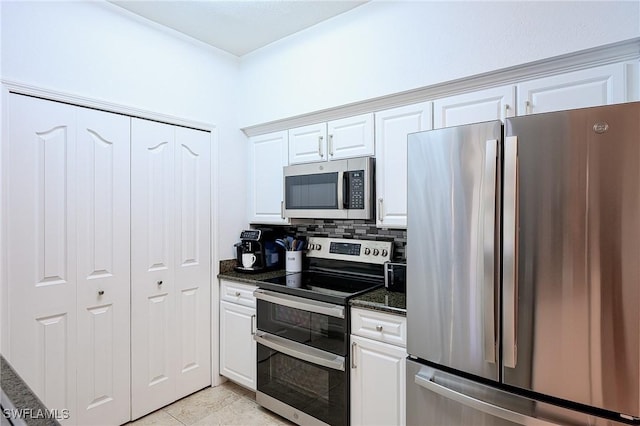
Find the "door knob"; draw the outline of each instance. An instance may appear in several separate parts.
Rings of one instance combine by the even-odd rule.
[[[157,285],[159,285],[159,286],[163,284],[163,282],[164,281],[161,280],[157,281]]]
[[[376,331],[381,332],[383,330],[383,326],[381,325],[377,325],[376,327]]]
[[[105,295],[103,294],[105,293],[104,290],[99,290],[98,293],[99,296]]]

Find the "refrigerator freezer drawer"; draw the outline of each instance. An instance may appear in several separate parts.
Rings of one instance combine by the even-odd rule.
[[[564,408],[514,394],[444,372],[408,359],[406,367],[407,377],[407,424],[460,425],[472,424],[478,426],[512,426],[516,425],[539,426],[568,425],[583,426],[620,426],[627,424]]]

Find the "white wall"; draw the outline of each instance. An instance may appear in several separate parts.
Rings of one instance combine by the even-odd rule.
[[[245,168],[245,136],[238,130],[237,115],[238,60],[233,56],[191,40],[172,31],[163,29],[116,6],[103,2],[70,2],[48,1],[41,2],[1,1],[1,23],[2,33],[2,79],[169,115],[184,119],[215,124],[218,130],[219,150],[219,199],[224,200],[217,215],[220,224],[218,237],[220,258],[233,257],[232,246],[246,223],[245,173],[236,173]]]
[[[241,68],[242,103],[240,125],[244,127],[400,92],[628,39],[640,36],[639,1],[566,2],[560,1],[503,1],[499,2],[477,1],[393,1],[375,0],[337,17],[319,24],[243,57]]]

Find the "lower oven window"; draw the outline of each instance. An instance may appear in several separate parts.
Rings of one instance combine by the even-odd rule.
[[[341,425],[346,424],[346,409],[345,404],[348,399],[345,372],[318,365],[295,358],[262,345],[257,344],[257,378],[258,382],[257,387],[259,391],[331,425]]]

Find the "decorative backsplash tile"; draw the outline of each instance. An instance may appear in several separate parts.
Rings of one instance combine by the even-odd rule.
[[[271,226],[271,228],[278,229],[282,229],[285,234],[292,234],[305,236],[330,237],[337,238],[371,240],[388,241],[393,241],[394,245],[393,261],[404,261],[406,257],[406,246],[407,232],[403,229],[391,229],[377,228],[375,224],[368,223],[364,220],[339,220],[317,219],[307,223],[287,226]]]

